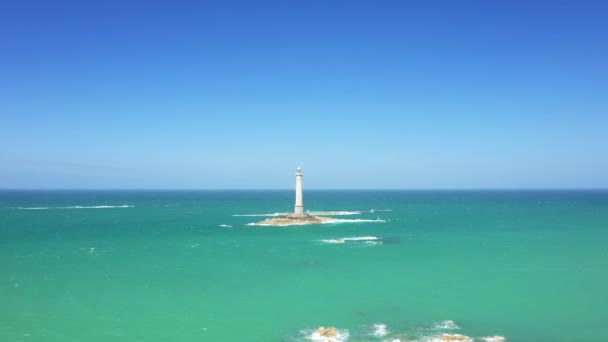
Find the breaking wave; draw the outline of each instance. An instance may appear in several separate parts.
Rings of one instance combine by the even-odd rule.
[[[386,324],[382,323],[360,326],[352,330],[344,328],[318,327],[320,328],[307,328],[299,331],[299,333],[286,340],[288,341],[343,342],[347,341],[351,337],[357,341],[372,341],[395,342],[415,341],[422,342],[444,342],[448,341],[461,342],[506,342],[506,337],[497,335],[480,337],[472,336],[468,336],[464,334],[452,334],[441,331],[447,329],[460,329],[456,323],[448,320],[437,323],[433,326],[421,326],[400,330],[393,327],[390,330]]]
[[[373,331],[372,335],[376,337],[383,337],[387,335],[388,333],[386,324],[376,323],[378,324],[373,324],[374,331]]]
[[[361,211],[328,211],[326,212],[310,212],[311,215],[324,216],[341,216],[354,215],[358,215],[362,213]]]
[[[375,236],[363,236],[359,237],[351,237],[343,238],[344,240],[349,241],[365,241],[374,240],[378,240],[379,238]]]
[[[55,207],[20,207],[17,209],[24,210],[40,210],[61,209],[100,209],[121,208],[131,208],[135,206],[131,205],[98,205],[96,206],[77,206]]]
[[[238,217],[274,217],[287,215],[289,213],[273,213],[271,214],[234,214],[231,216]]]
[[[506,338],[502,336],[487,336],[489,337],[484,337],[481,339],[487,342],[502,342],[506,341]]]
[[[310,212],[311,215],[326,216],[341,216],[354,215],[358,215],[366,213],[387,212],[389,212],[393,210],[391,209],[371,209],[367,211],[360,210],[352,211],[326,211]]]
[[[218,226],[222,227],[227,228],[232,228],[233,226],[232,225],[221,224]]]
[[[109,205],[100,205],[96,206],[79,206],[65,207],[65,209],[99,209],[118,208],[131,208],[135,206],[131,205],[115,205],[117,206]]]
[[[307,214],[318,216],[340,216],[359,215],[364,213],[387,212],[392,211],[392,209],[372,209],[368,211],[347,211],[343,210],[333,211],[311,211]],[[264,213],[262,214],[234,214],[231,216],[238,217],[272,217],[285,216],[291,213]]]
[[[454,321],[450,320],[446,320],[435,324],[435,329],[442,330],[447,330],[460,329],[460,328]]]
[[[372,222],[376,223],[381,222],[387,222],[380,219],[371,220],[367,219],[339,219],[333,218],[324,222],[318,222],[312,223],[304,221],[300,222],[296,222],[284,223],[281,224],[277,223],[256,223],[254,222],[245,224],[248,226],[273,226],[277,227],[290,226],[300,226],[316,224],[324,224],[347,223],[351,223]]]
[[[369,242],[375,242],[380,239],[378,237],[372,236],[362,236],[360,237],[348,237],[336,239],[327,239],[321,240],[322,242],[329,243],[344,243],[349,241],[353,241],[360,242],[358,241]]]
[[[334,221],[328,222],[326,223],[349,223],[368,222],[385,222],[387,221],[377,218],[379,219],[335,219]]]

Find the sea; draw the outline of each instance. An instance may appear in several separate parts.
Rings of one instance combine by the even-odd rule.
[[[293,210],[294,192],[285,190],[267,191],[0,191],[0,341],[90,341],[287,341],[441,341],[459,334],[473,341],[608,341],[608,190],[395,191],[339,191],[305,190],[304,196],[305,211],[334,211],[340,222],[318,225],[275,227],[249,225],[276,214]],[[327,337],[316,331],[321,327],[336,327],[335,336]]]

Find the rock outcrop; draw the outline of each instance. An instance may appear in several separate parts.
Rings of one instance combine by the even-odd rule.
[[[308,214],[294,215],[296,214],[288,214],[288,215],[267,219],[263,221],[255,223],[252,225],[263,226],[278,226],[301,225],[319,224],[337,222],[338,220],[334,218],[328,217],[323,217],[315,216]]]
[[[472,341],[470,337],[464,335],[458,334],[444,334],[439,337],[439,341],[443,341],[450,342],[454,341],[459,342],[467,342]]]
[[[324,328],[326,327],[319,327],[316,331],[320,336],[327,337],[336,337],[338,334],[338,332],[336,328],[332,327]]]

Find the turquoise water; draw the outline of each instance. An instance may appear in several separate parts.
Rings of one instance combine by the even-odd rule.
[[[382,221],[342,223],[299,227],[254,227],[246,225],[266,217],[232,216],[292,211],[293,191],[246,191],[156,192],[150,191],[6,192],[0,194],[0,341],[305,341],[318,326],[334,326],[348,334],[348,341],[389,341],[395,338],[423,340],[445,333],[457,333],[475,337],[502,335],[509,341],[607,341],[606,318],[608,279],[608,191],[305,191],[305,209],[358,211],[362,212],[341,218]],[[374,235],[379,243],[347,241],[341,245],[320,240]],[[387,336],[374,336],[373,324],[386,324]],[[445,320],[453,320],[461,329],[442,329],[436,326]]]

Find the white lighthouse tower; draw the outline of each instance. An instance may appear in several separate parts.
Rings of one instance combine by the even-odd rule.
[[[305,216],[304,211],[303,203],[302,178],[303,174],[301,169],[302,168],[298,167],[295,174],[296,178],[296,184],[295,205],[294,216],[299,217]]]

